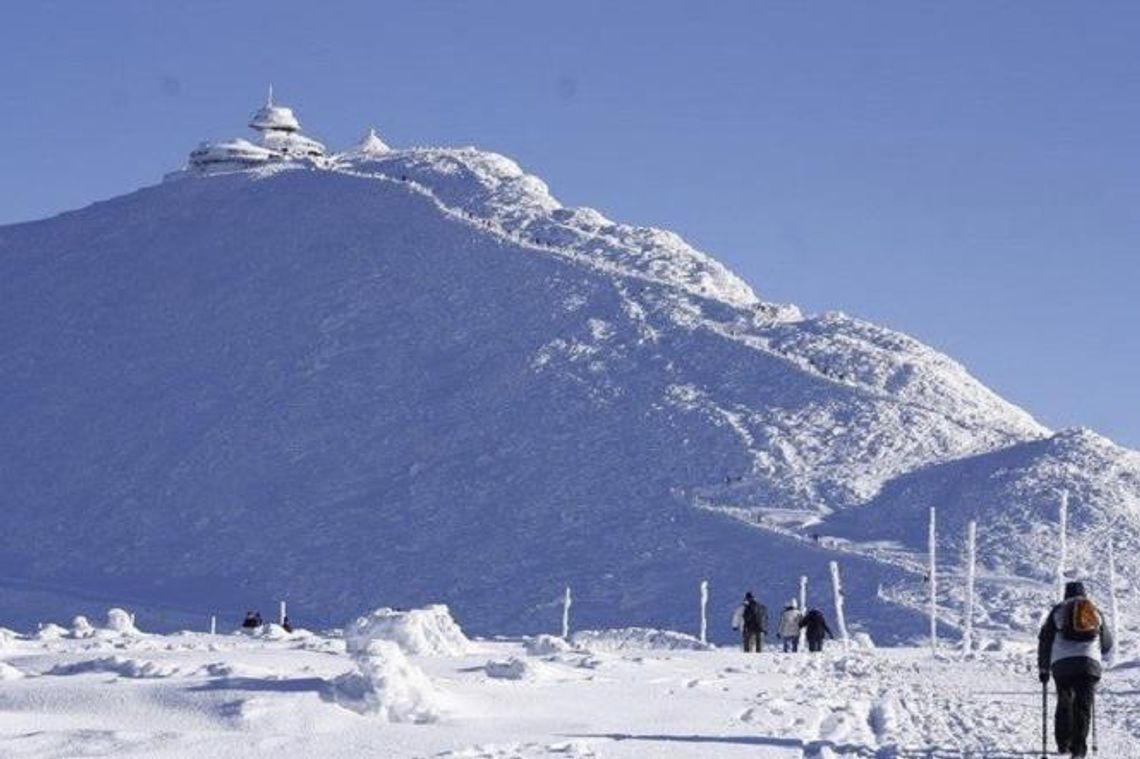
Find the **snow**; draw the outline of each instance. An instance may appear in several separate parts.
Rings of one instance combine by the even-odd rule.
[[[674,631],[635,627],[599,630],[585,630],[574,633],[569,641],[577,648],[592,651],[604,651],[611,652],[632,649],[659,650],[706,650],[711,647],[694,636]]]
[[[319,635],[325,651],[306,649],[299,640],[185,634],[47,641],[18,638],[0,656],[1,682],[0,756],[11,757],[118,755],[185,758],[272,754],[330,757],[381,756],[397,759],[429,757],[523,758],[571,756],[616,759],[723,757],[798,759],[804,757],[1023,756],[1039,748],[1040,697],[1030,637],[1002,651],[976,653],[968,659],[930,656],[928,648],[859,649],[845,655],[833,644],[822,654],[743,654],[734,649],[693,650],[630,646],[584,659],[580,653],[528,659],[521,641],[475,641],[467,653],[455,656],[407,656],[391,641],[374,640],[361,670],[360,652],[348,654],[340,637]],[[1140,739],[1140,705],[1132,695],[1140,685],[1140,661],[1133,653],[1105,674],[1098,701],[1100,755],[1128,759]]]
[[[470,642],[453,619],[447,605],[432,605],[424,608],[403,611],[386,608],[381,608],[357,619],[345,628],[345,639],[350,653],[367,652],[379,642],[395,644],[404,653],[416,655],[455,656],[465,654],[470,649]]]

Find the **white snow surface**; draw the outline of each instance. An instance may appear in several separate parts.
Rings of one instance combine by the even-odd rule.
[[[1003,651],[933,657],[927,649],[893,648],[842,654],[833,643],[823,654],[744,654],[733,648],[700,651],[629,647],[618,652],[527,658],[519,641],[478,641],[464,656],[405,656],[395,644],[383,640],[371,652],[367,679],[339,638],[320,636],[323,650],[314,650],[301,641],[185,633],[110,639],[39,641],[21,638],[0,655],[0,755],[14,759],[91,756],[130,756],[195,758],[283,756],[424,758],[536,759],[540,757],[814,759],[824,757],[1018,757],[1035,755],[1040,746],[1040,697],[1031,640],[1023,638]],[[1140,663],[1134,647],[1102,680],[1097,709],[1100,756],[1129,759],[1140,756]]]
[[[921,632],[920,530],[930,504],[940,508],[940,555],[951,563],[968,515],[980,522],[979,636],[1025,631],[1053,591],[1040,569],[1050,565],[1051,487],[1072,493],[1074,574],[1103,577],[1095,545],[1110,535],[1120,559],[1122,613],[1133,626],[1140,553],[1137,456],[1087,432],[1052,433],[973,379],[960,364],[910,337],[842,314],[803,315],[797,308],[761,301],[743,280],[672,232],[614,223],[595,210],[563,207],[539,180],[505,157],[476,149],[416,149],[334,155],[326,168],[293,164],[172,181],[44,221],[0,227],[0,453],[5,481],[0,497],[8,528],[0,537],[0,624],[95,613],[108,600],[127,599],[148,628],[201,625],[211,612],[269,607],[286,596],[298,622],[318,629],[371,605],[411,607],[442,598],[472,633],[530,634],[556,629],[561,588],[573,587],[575,627],[639,626],[697,632],[695,586],[709,579],[713,619],[724,618],[749,586],[773,608],[809,577],[809,606],[824,603],[828,560],[840,561],[852,633],[870,632],[880,644],[909,640]],[[946,584],[944,633],[954,636],[961,602],[952,571]]]

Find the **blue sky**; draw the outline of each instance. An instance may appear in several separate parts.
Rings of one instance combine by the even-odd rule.
[[[238,136],[271,81],[310,132],[337,147],[355,141],[370,123],[393,145],[472,144],[506,153],[545,179],[563,202],[595,206],[617,220],[671,227],[745,276],[765,298],[796,302],[810,311],[840,309],[911,333],[959,359],[982,380],[1053,427],[1087,425],[1133,447],[1140,447],[1140,338],[1136,332],[1140,267],[1140,5],[1133,2],[688,2],[323,2],[44,2],[5,6],[0,43],[0,224],[42,217],[155,182],[202,138]]]

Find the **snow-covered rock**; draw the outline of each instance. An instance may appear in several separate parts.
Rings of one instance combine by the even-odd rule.
[[[462,656],[470,651],[470,642],[451,616],[448,607],[444,605],[433,605],[421,609],[401,610],[382,608],[358,618],[344,629],[344,635],[347,649],[350,655],[366,652],[378,641],[390,642],[396,645],[406,654],[436,656]]]
[[[575,647],[596,652],[607,652],[631,650],[710,650],[712,647],[693,636],[674,631],[634,627],[626,628],[578,631],[571,636],[571,642]]]
[[[543,656],[564,653],[574,650],[574,646],[570,642],[560,637],[546,634],[542,634],[537,636],[525,638],[523,646],[527,654],[534,656]]]
[[[86,617],[82,615],[77,615],[71,623],[70,636],[74,638],[85,638],[92,637],[96,634],[96,630]]]
[[[133,616],[126,610],[119,608],[112,608],[107,611],[106,629],[114,633],[122,635],[137,635],[141,632],[135,627]]]
[[[39,626],[39,627],[34,635],[34,639],[42,641],[57,640],[68,635],[69,631],[61,626],[53,623],[47,623]]]
[[[373,638],[362,648],[358,637],[357,644],[350,647],[350,654],[359,671],[341,676],[333,682],[333,692],[337,703],[358,712],[375,715],[392,722],[409,722],[420,723],[437,721],[441,712],[440,697],[426,674],[408,660],[399,646],[388,640]]]
[[[55,665],[44,674],[62,676],[104,672],[114,673],[122,677],[138,679],[155,678],[164,678],[174,676],[178,671],[176,667],[164,665],[154,661],[117,656],[108,656]]]
[[[0,661],[0,681],[11,681],[21,679],[26,677],[26,673],[22,670],[4,661]]]

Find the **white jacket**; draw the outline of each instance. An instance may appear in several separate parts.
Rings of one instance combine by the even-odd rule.
[[[783,611],[780,618],[778,628],[778,635],[785,638],[799,637],[800,629],[799,625],[803,615],[796,609],[790,608]]]

